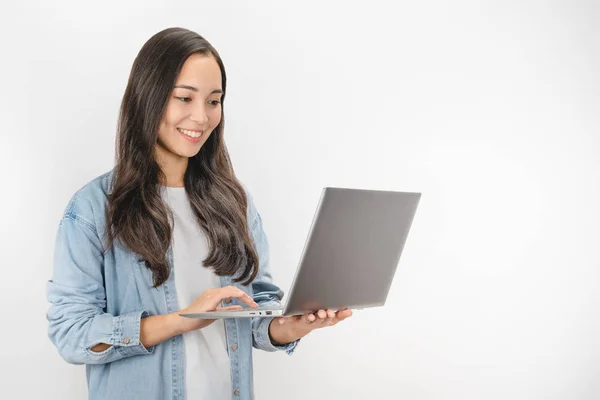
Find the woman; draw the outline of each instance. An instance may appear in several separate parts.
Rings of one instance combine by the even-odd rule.
[[[118,129],[116,166],[112,171],[95,179],[78,191],[68,204],[58,230],[55,253],[53,279],[48,282],[47,292],[51,306],[48,312],[49,336],[63,358],[72,364],[86,364],[90,399],[251,399],[253,395],[252,374],[252,346],[267,351],[284,350],[291,354],[299,340],[314,329],[333,325],[351,315],[351,310],[327,310],[296,317],[211,320],[182,318],[178,314],[279,303],[283,293],[272,281],[268,265],[268,246],[260,217],[249,194],[234,175],[223,138],[223,103],[226,91],[226,76],[223,64],[216,50],[198,34],[185,29],[171,28],[157,33],[143,46],[134,62],[121,107]]]

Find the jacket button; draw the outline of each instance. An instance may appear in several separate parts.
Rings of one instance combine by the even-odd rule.
[[[237,350],[237,346],[238,348],[237,344],[234,344],[230,347],[234,350]]]
[[[237,390],[235,390],[234,393],[235,396],[239,396],[239,391]]]
[[[128,338],[124,338],[123,342],[124,344],[128,344],[130,343],[130,339]]]
[[[225,301],[225,303],[230,304],[232,300],[230,299],[232,298],[226,298]]]

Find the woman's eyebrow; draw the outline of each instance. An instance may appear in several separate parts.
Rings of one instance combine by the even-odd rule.
[[[198,89],[195,87],[187,85],[176,85],[173,87],[178,88],[180,88],[190,90],[196,92],[198,92]],[[216,89],[212,91],[211,94],[221,94],[224,92],[220,89]]]

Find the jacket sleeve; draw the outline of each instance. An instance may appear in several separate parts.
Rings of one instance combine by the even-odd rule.
[[[251,196],[248,194],[249,212],[251,220],[249,220],[253,239],[255,244],[259,259],[259,270],[255,279],[252,283],[253,295],[254,300],[261,306],[274,306],[279,307],[283,296],[283,292],[278,286],[273,283],[269,265],[269,251],[267,238],[263,229],[261,217],[254,207]],[[292,354],[300,340],[281,346],[276,346],[271,342],[269,332],[269,326],[274,317],[252,317],[253,342],[253,346],[258,349],[269,351],[283,350],[288,354]]]
[[[102,244],[96,232],[95,225],[82,217],[71,212],[67,211],[60,223],[55,244],[53,279],[47,282],[47,298],[51,305],[47,313],[49,338],[57,348],[60,355],[68,362],[74,364],[96,364],[107,363],[131,356],[151,354],[155,348],[145,348],[140,341],[140,320],[149,314],[143,310],[116,316],[105,312],[106,304],[103,270],[103,255]],[[101,342],[112,346],[101,352],[91,351],[92,347]]]

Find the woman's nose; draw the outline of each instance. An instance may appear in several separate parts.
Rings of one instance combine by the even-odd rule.
[[[198,124],[203,126],[207,123],[208,119],[204,106],[200,106],[190,115],[190,119]]]

